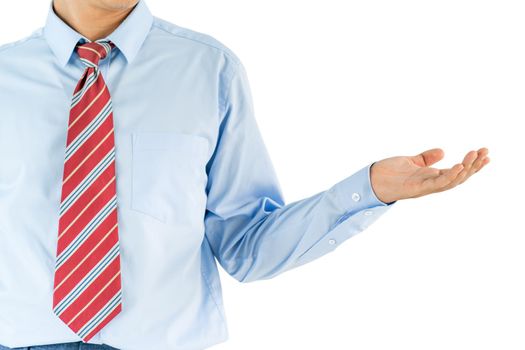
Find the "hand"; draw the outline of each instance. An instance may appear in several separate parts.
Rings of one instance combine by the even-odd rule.
[[[430,166],[443,158],[444,152],[439,148],[430,149],[414,156],[400,156],[387,158],[374,163],[371,168],[371,180],[373,191],[380,200],[386,203],[394,202],[401,199],[414,198],[437,192],[448,190],[462,183],[485,166],[490,160],[488,156],[488,149],[484,147],[476,151],[468,152],[461,163],[456,164],[450,169],[437,169]]]

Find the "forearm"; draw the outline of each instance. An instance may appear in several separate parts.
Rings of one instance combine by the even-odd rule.
[[[281,206],[268,197],[261,197],[259,201],[249,203],[236,211],[235,216],[223,217],[212,212],[207,213],[206,221],[215,255],[226,271],[239,281],[246,282],[270,278],[290,269],[313,260],[331,251],[342,242],[365,229],[392,206],[380,201],[373,192],[370,181],[370,164],[325,191],[304,199]]]

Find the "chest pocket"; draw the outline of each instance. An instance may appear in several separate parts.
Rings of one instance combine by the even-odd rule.
[[[192,223],[202,218],[201,212],[206,202],[205,191],[207,178],[205,168],[207,159],[208,143],[207,138],[197,135],[171,131],[167,132],[148,132],[142,131],[132,133],[132,170],[131,209],[140,212],[163,222],[170,222],[179,224]]]

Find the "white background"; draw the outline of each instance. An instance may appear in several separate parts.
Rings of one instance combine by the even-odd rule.
[[[250,80],[258,123],[275,165],[287,203],[326,189],[371,161],[399,155],[414,155],[429,148],[442,147],[446,157],[434,166],[445,169],[462,160],[467,151],[487,146],[492,161],[481,171],[453,190],[415,199],[400,201],[370,228],[319,259],[269,280],[241,284],[221,270],[230,340],[212,348],[219,350],[316,349],[415,349],[525,349],[525,232],[524,128],[519,126],[525,115],[525,5],[523,1],[443,0],[352,1],[204,0],[176,1],[146,0],[153,14],[179,25],[210,34],[233,50],[245,65]],[[40,0],[3,2],[0,14],[0,43],[16,40],[44,24],[48,2]]]

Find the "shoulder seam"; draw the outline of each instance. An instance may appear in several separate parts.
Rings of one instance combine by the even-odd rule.
[[[158,21],[154,21],[152,25],[161,30],[174,36],[175,36],[196,42],[206,46],[214,48],[227,55],[234,61],[237,66],[242,64],[241,63],[238,57],[237,57],[229,51],[229,49],[215,45],[212,44],[195,38],[190,37],[186,35],[182,35],[179,33],[175,33],[163,27],[156,22]],[[182,30],[186,30],[184,28],[180,27]]]
[[[225,112],[228,106],[229,100],[230,99],[232,83],[235,76],[235,75],[239,73],[238,69],[237,69],[231,73],[231,75],[228,80],[227,86],[225,86],[225,95],[223,99],[219,101],[219,114],[222,116]]]
[[[218,101],[218,113],[222,123],[222,117],[227,109],[229,96],[231,95],[232,83],[235,76],[240,73],[240,71],[245,69],[242,62],[238,56],[229,48],[216,39],[205,33],[194,31],[190,29],[175,25],[172,23],[155,16],[152,26],[161,30],[164,32],[176,37],[192,41],[217,50],[228,57],[229,57],[234,66],[226,70],[225,84],[223,92],[220,95]],[[193,36],[192,33],[196,33],[196,36],[201,35],[205,37],[209,37],[211,42],[206,41]],[[168,28],[163,25],[165,23],[174,25],[177,32]],[[213,41],[219,42],[214,45]]]

